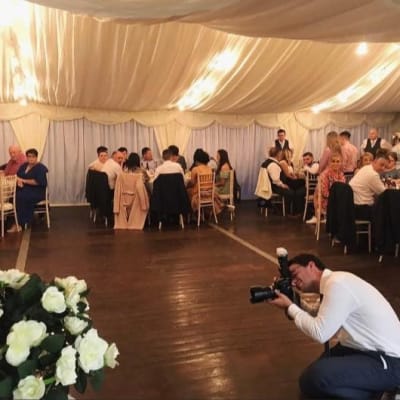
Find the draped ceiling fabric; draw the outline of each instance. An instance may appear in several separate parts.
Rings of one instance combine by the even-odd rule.
[[[394,68],[388,76],[351,103],[346,103],[337,109],[347,112],[342,117],[324,113],[316,117],[309,113],[310,107],[336,95],[355,83],[369,76],[377,65],[395,65],[400,56],[400,46],[395,47],[391,42],[400,41],[400,0],[246,0],[190,0],[39,0],[25,3],[28,21],[0,31],[0,70],[3,74],[0,89],[0,119],[23,119],[34,113],[37,121],[83,118],[107,124],[119,123],[133,118],[145,125],[154,126],[159,147],[173,140],[184,146],[187,141],[190,128],[206,126],[216,121],[232,126],[248,125],[255,121],[265,126],[287,128],[290,138],[300,149],[309,128],[316,128],[317,121],[346,120],[347,124],[368,120],[391,124],[395,122],[400,103],[400,67]],[[212,77],[216,82],[215,90],[186,112],[177,112],[177,103],[195,81]],[[227,50],[234,52],[239,56],[233,68],[226,73],[217,73],[208,66],[215,56]],[[12,59],[19,61],[18,69],[30,84],[27,92],[28,106],[22,107],[17,102],[17,84]],[[361,58],[354,53],[360,39],[378,42],[370,45],[370,52]],[[41,144],[46,136],[46,124],[38,123],[33,133]],[[59,8],[46,8],[32,2]]]

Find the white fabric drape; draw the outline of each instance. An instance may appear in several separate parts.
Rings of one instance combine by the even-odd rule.
[[[79,120],[60,122],[51,122],[49,130],[48,139],[44,151],[42,161],[49,169],[49,183],[50,199],[53,204],[77,204],[86,202],[84,193],[87,168],[90,162],[97,158],[96,149],[100,144],[108,147],[110,153],[123,145],[131,152],[136,152],[140,155],[142,147],[150,147],[153,151],[155,158],[160,159],[153,128],[143,126],[133,121],[115,125],[103,125],[91,122],[84,119]]]
[[[346,111],[369,112],[398,110],[400,102],[400,75],[398,67],[381,82],[371,72],[390,63],[398,63],[398,49],[391,44],[371,43],[369,52],[361,58],[355,54],[357,43],[337,44],[263,37],[248,37],[219,31],[203,25],[171,21],[158,24],[121,24],[114,21],[101,22],[93,18],[74,15],[64,11],[23,3],[27,5],[28,23],[14,23],[0,43],[0,68],[3,78],[0,88],[0,103],[6,104],[18,101],[24,95],[29,102],[91,110],[96,109],[126,111],[175,110],[179,100],[200,81],[209,80],[211,87],[199,102],[195,101],[188,109],[210,113],[249,114],[268,112],[290,112],[305,110],[337,95],[364,77],[369,76],[368,90],[355,105],[341,104]],[[308,3],[328,14],[333,7],[316,6],[322,1],[289,0],[293,7],[289,13],[294,17],[293,11]],[[237,59],[228,69],[215,68],[216,57],[229,52]],[[258,0],[253,7],[246,1],[235,4],[241,8],[249,6],[255,19],[266,2]],[[272,21],[281,28],[280,19],[265,19],[265,14],[260,21],[267,27]],[[270,11],[275,14],[280,10],[290,10],[286,4]],[[245,22],[244,14],[236,14],[241,21]],[[312,27],[318,26],[309,22],[305,26]],[[343,26],[334,24],[343,33]],[[383,28],[381,19],[378,26]],[[356,24],[352,20],[350,28]]]
[[[182,125],[175,121],[172,121],[164,125],[159,125],[154,127],[157,142],[160,152],[165,149],[170,145],[174,144],[179,148],[181,153],[185,151],[187,143],[191,133],[190,127]]]
[[[244,35],[309,39],[346,42],[355,41],[400,41],[400,34],[398,29],[398,21],[400,17],[400,6],[395,0],[378,1],[358,0],[320,0],[316,1],[288,0],[284,2],[280,0],[221,0],[217,2],[209,0],[193,0],[184,2],[175,0],[137,0],[128,2],[123,0],[102,0],[99,8],[99,0],[30,0],[36,3],[59,8],[82,14],[95,16],[99,18],[119,18],[123,23],[136,22],[160,22],[180,19],[181,21],[200,23],[219,29]]]
[[[9,158],[8,149],[11,145],[18,144],[18,142],[15,135],[10,123],[6,121],[0,121],[0,165],[1,165],[5,164],[8,160]]]
[[[49,120],[46,118],[36,114],[29,114],[17,119],[11,120],[10,122],[14,131],[15,135],[22,150],[25,151],[30,148],[34,148],[38,151],[39,155],[39,159],[41,158],[44,146],[45,145],[48,132],[49,124]]]

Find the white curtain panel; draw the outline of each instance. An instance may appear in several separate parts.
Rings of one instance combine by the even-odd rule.
[[[309,131],[308,139],[304,148],[303,152],[310,151],[313,153],[315,161],[319,159],[322,153],[326,146],[326,135],[331,131],[335,131],[339,133],[344,130],[351,132],[351,137],[350,141],[359,149],[361,148],[362,141],[368,137],[369,130],[374,127],[364,123],[358,126],[348,128],[344,127],[340,127],[334,124],[329,124],[324,127],[318,129],[314,129]],[[390,142],[391,142],[391,131],[388,125],[385,127],[379,128],[379,133],[380,137],[384,138]]]
[[[49,169],[49,185],[50,201],[54,204],[74,204],[85,203],[85,183],[88,164],[97,158],[96,148],[101,145],[108,147],[110,156],[112,151],[122,146],[127,147],[129,152],[137,152],[141,157],[141,149],[148,146],[153,150],[154,158],[160,158],[153,128],[143,126],[133,121],[115,125],[102,125],[82,119],[72,121],[56,122],[51,122],[48,137],[43,156],[42,161]]]
[[[201,148],[209,153],[209,155],[215,157],[218,149],[223,149],[227,150],[231,164],[236,171],[238,181],[242,189],[242,199],[255,199],[254,192],[261,163],[265,160],[268,150],[274,143],[276,136],[277,128],[271,128],[263,127],[257,124],[252,124],[248,127],[229,128],[218,124],[214,124],[206,128],[200,129],[193,129],[184,154],[189,167],[193,161],[193,153],[197,148]]]
[[[9,161],[9,155],[8,150],[9,146],[14,144],[18,144],[18,142],[10,123],[7,121],[0,121],[0,165],[2,165]]]

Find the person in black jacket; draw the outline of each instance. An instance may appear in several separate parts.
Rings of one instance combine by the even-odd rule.
[[[290,149],[289,142],[286,138],[286,131],[283,129],[279,129],[277,132],[277,138],[275,141],[275,147],[279,149],[280,150],[288,150]]]

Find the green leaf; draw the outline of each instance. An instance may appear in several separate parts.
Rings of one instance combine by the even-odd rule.
[[[84,371],[80,368],[78,368],[77,379],[77,380],[74,386],[75,386],[75,388],[79,393],[83,393],[86,391],[87,385],[87,377]]]
[[[54,365],[60,356],[57,354],[52,354],[48,353],[44,355],[42,355],[39,359],[39,363],[42,368],[43,368]]]
[[[11,397],[13,389],[13,385],[11,377],[8,376],[6,377],[0,381],[0,398],[2,399]]]
[[[51,353],[56,353],[60,352],[64,345],[65,341],[65,335],[61,334],[57,334],[55,335],[51,335],[45,338],[42,342],[40,346],[42,349],[46,350]]]
[[[22,304],[31,304],[37,301],[41,298],[44,288],[44,285],[40,278],[35,274],[33,274],[28,281],[19,291],[19,297]]]
[[[66,388],[61,385],[55,385],[57,386],[52,386],[50,389],[43,398],[45,400],[67,400],[68,398],[68,388]]]
[[[104,380],[104,370],[102,369],[98,369],[100,370],[93,371],[90,376],[90,381],[91,385],[95,391],[97,391],[101,389],[102,384]]]
[[[28,360],[19,365],[17,369],[18,371],[19,379],[22,379],[30,375],[34,375],[34,372],[37,368],[37,361],[35,360]]]

